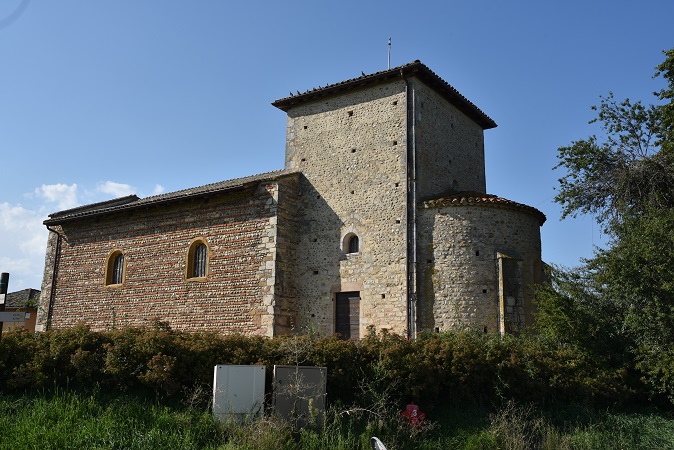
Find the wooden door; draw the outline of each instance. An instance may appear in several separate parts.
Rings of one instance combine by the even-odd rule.
[[[335,333],[340,334],[343,339],[359,339],[360,319],[360,299],[359,292],[341,292],[336,294],[335,317]]]

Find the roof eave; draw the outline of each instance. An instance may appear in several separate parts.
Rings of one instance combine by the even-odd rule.
[[[178,203],[192,199],[212,197],[223,193],[240,191],[248,189],[266,181],[275,181],[287,176],[299,175],[297,172],[287,172],[274,175],[267,178],[256,179],[243,182],[239,184],[230,185],[210,190],[188,193],[181,195],[159,199],[149,202],[139,203],[140,199],[135,202],[126,204],[111,208],[95,210],[83,213],[75,216],[63,217],[58,216],[44,221],[43,224],[47,226],[52,226],[87,219],[105,216],[128,211],[149,209],[161,206]]]
[[[432,209],[443,207],[483,207],[499,209],[508,209],[523,212],[536,218],[541,226],[545,223],[547,219],[544,213],[534,207],[502,198],[491,194],[467,193],[461,193],[454,196],[423,200],[419,204],[419,208]]]
[[[485,130],[495,128],[498,124],[450,85],[421,62],[417,61],[398,67],[334,84],[319,88],[313,89],[303,93],[279,99],[271,104],[285,112],[301,104],[315,101],[344,92],[411,76],[417,77],[457,107]]]

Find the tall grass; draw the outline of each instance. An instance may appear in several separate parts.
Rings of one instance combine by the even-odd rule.
[[[563,407],[547,409],[510,402],[492,412],[479,407],[451,408],[436,411],[422,427],[411,427],[403,421],[395,408],[368,411],[335,407],[328,410],[324,426],[294,430],[287,422],[270,416],[247,424],[219,423],[206,411],[183,405],[167,405],[154,400],[128,395],[117,396],[98,392],[80,393],[62,390],[53,394],[0,396],[0,449],[154,449],[283,450],[368,450],[370,436],[376,435],[392,450],[414,449],[501,450],[674,449],[674,418],[653,412],[624,413],[595,410],[585,407]]]
[[[532,449],[551,450],[609,450],[674,449],[674,419],[652,412],[644,411],[633,413],[600,411],[581,407],[542,411],[531,405],[518,405],[513,402],[509,402],[498,411],[490,416],[490,425],[479,434],[473,446],[463,448],[480,449],[524,450]]]
[[[216,448],[221,441],[221,429],[208,413],[174,409],[130,396],[113,397],[97,394],[80,394],[62,391],[52,395],[41,396],[37,395],[0,397],[0,449],[137,449],[203,449]]]

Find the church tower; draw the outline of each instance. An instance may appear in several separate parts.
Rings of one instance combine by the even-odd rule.
[[[533,320],[533,286],[542,279],[540,230],[546,216],[536,209],[486,193],[483,131],[496,126],[495,122],[419,61],[408,64],[281,99],[272,104],[288,114],[284,169],[143,198],[133,195],[53,213],[44,223],[50,231],[38,319],[40,329],[69,327],[81,321],[97,329],[145,325],[156,318],[179,330],[200,330],[271,336],[312,332],[358,339],[373,329],[415,336],[418,331],[442,331],[473,326],[485,332],[516,333]]]
[[[287,113],[285,170],[301,172],[295,278],[297,290],[297,326],[302,329],[314,329],[322,334],[338,333],[346,337],[357,338],[363,336],[369,326],[414,335],[418,324],[419,276],[419,201],[458,191],[486,192],[483,130],[497,126],[492,120],[422,63],[416,61],[410,64],[317,89],[276,101],[272,104]]]

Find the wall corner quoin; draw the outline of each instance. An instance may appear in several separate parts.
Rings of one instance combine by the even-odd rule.
[[[46,247],[44,269],[40,296],[38,302],[36,325],[36,331],[46,331],[49,327],[52,303],[55,293],[58,269],[58,263],[62,238],[61,233],[61,226],[53,228],[48,227],[49,233]]]

